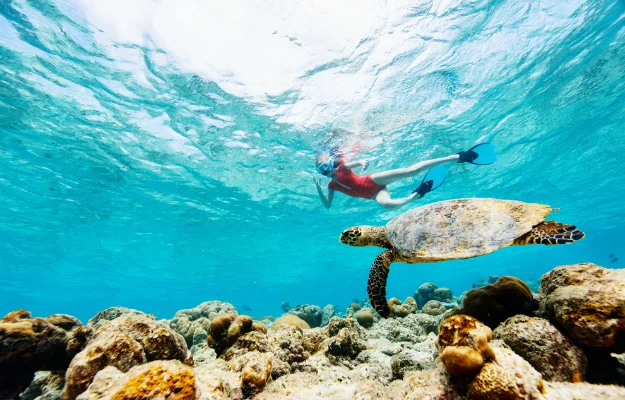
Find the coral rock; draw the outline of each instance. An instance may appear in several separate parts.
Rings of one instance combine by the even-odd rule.
[[[610,347],[618,345],[620,352],[625,346],[625,341],[622,340],[625,335],[625,269],[611,270],[592,264],[578,264],[558,267],[541,277],[541,294],[543,298],[541,305],[541,315],[554,321],[574,340],[581,344],[592,347]],[[617,338],[621,338],[621,344],[617,344]]]
[[[426,314],[411,314],[403,318],[381,319],[372,327],[368,329],[367,333],[370,338],[383,338],[393,342],[421,342],[428,331],[437,329],[438,324],[435,318]]]
[[[255,327],[260,330],[266,330],[262,324],[258,325],[254,325],[252,318],[248,316],[244,315],[237,316],[236,314],[223,314],[213,318],[210,322],[207,343],[216,351],[217,355],[221,355],[243,335],[249,332]]]
[[[108,366],[112,366],[125,373],[135,366],[150,361],[162,359],[175,359],[189,363],[192,363],[191,355],[183,338],[175,332],[146,316],[140,315],[131,315],[117,318],[107,322],[97,331],[95,336],[79,354],[72,360],[66,374],[66,383],[63,393],[63,400],[73,400],[78,395],[86,390],[96,373]]]
[[[335,308],[333,305],[329,304],[323,308],[322,313],[322,317],[321,326],[323,327],[327,325],[332,317],[336,315]]]
[[[467,315],[472,316],[493,329],[508,318],[518,314],[531,315],[538,309],[538,303],[534,298],[529,288],[524,282],[517,278],[504,276],[500,278],[496,283],[472,290],[467,293],[464,302],[463,308],[452,312],[452,315]]]
[[[388,305],[391,311],[391,316],[398,317],[402,318],[407,316],[407,315],[415,313],[417,309],[417,304],[414,298],[408,296],[402,305],[401,301],[397,298],[392,298],[388,301]]]
[[[392,375],[394,379],[402,379],[407,372],[412,371],[418,371],[432,368],[434,360],[432,354],[406,349],[405,349],[392,357],[391,362]]]
[[[485,360],[495,359],[494,353],[489,343],[492,338],[492,332],[489,328],[470,316],[459,315],[448,318],[441,323],[438,339],[436,343],[440,353],[441,359],[446,369],[449,374],[464,374],[474,372],[481,368]]]
[[[527,361],[549,381],[578,382],[584,378],[587,363],[587,359],[581,349],[546,320],[541,318],[518,315],[507,320],[496,328],[493,334],[495,338],[501,339],[515,352]]]
[[[230,362],[230,366],[234,372],[241,372],[241,378],[240,385],[244,396],[247,397],[259,392],[266,386],[267,382],[272,375],[272,360],[270,355],[260,353],[256,351],[245,354]]]
[[[433,370],[407,372],[403,380],[395,380],[388,387],[387,392],[392,400],[443,400],[463,400],[467,398],[459,394],[448,382],[449,376],[439,369]]]
[[[254,351],[257,351],[262,353],[270,351],[269,341],[265,332],[259,331],[252,331],[243,335],[224,353],[223,358],[227,361],[231,360],[243,354]]]
[[[322,320],[322,313],[320,307],[315,305],[299,305],[292,309],[287,312],[300,318],[306,322],[310,327],[317,327],[321,326]]]
[[[24,390],[32,380],[34,372],[40,370],[58,370],[67,368],[73,356],[82,349],[91,332],[88,328],[83,327],[81,323],[73,317],[58,314],[52,315],[47,318],[31,318],[31,314],[25,310],[18,310],[9,314],[0,320],[0,396],[8,398],[16,392]]]
[[[50,371],[37,371],[31,383],[25,391],[19,395],[19,400],[61,400],[61,395],[64,384],[64,375],[63,371],[58,372]]]
[[[176,361],[155,361],[137,366],[124,373],[110,366],[98,372],[88,390],[76,398],[80,400],[102,400],[106,399],[123,400],[140,400],[163,399],[196,400],[195,376],[193,370],[188,366]]]
[[[620,386],[610,385],[597,385],[585,383],[564,383],[544,382],[545,390],[545,398],[548,400],[562,400],[581,399],[620,400],[625,399],[625,388]]]
[[[86,326],[91,328],[95,332],[103,325],[107,322],[123,316],[144,316],[153,320],[157,320],[155,316],[150,314],[147,314],[141,311],[124,307],[111,307],[99,312],[87,322]]]
[[[306,350],[305,342],[306,340],[302,330],[298,327],[286,324],[275,331],[272,330],[269,336],[269,342],[271,351],[280,362],[276,362],[276,367],[282,367],[273,370],[279,371],[278,375],[290,372],[298,368],[298,364],[306,360],[310,357],[310,352]]]
[[[532,366],[511,350],[499,347],[494,347],[497,362],[486,362],[479,373],[474,377],[469,385],[469,398],[473,400],[502,400],[533,399],[542,399],[544,391],[543,382],[539,373],[531,367]]]
[[[340,363],[342,358],[355,359],[361,351],[366,348],[366,335],[363,329],[356,324],[352,318],[340,320],[337,318],[332,318],[328,327],[330,338],[326,341],[327,347],[326,353],[331,362],[336,363]]]
[[[193,335],[198,327],[203,329],[208,332],[211,320],[220,315],[225,314],[233,314],[237,315],[237,311],[232,304],[215,300],[202,303],[194,308],[178,311],[170,322],[171,328],[178,333],[183,336],[189,348],[193,345]]]
[[[425,313],[429,315],[436,316],[440,315],[446,312],[446,308],[440,304],[440,302],[436,300],[430,300],[423,306],[422,311]]]
[[[438,288],[434,290],[434,291],[431,295],[430,300],[435,300],[437,301],[446,303],[451,302],[453,297],[451,289],[447,288]]]
[[[373,313],[373,310],[369,308],[359,310],[356,314],[356,321],[362,326],[366,328],[367,328],[371,327],[374,323],[375,321],[375,317]]]
[[[275,330],[285,325],[297,327],[301,329],[311,329],[307,322],[297,316],[292,314],[285,314],[272,323],[272,330]]]

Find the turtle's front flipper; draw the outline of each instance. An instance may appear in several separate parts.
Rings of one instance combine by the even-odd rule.
[[[513,245],[543,244],[548,245],[563,244],[567,244],[584,238],[585,234],[573,225],[560,223],[552,221],[545,221],[536,226],[529,232],[514,240]]]
[[[387,303],[386,296],[386,286],[389,269],[390,264],[395,261],[396,254],[394,250],[387,250],[377,256],[372,265],[369,276],[367,291],[372,305],[376,312],[383,318],[390,318],[390,309]]]

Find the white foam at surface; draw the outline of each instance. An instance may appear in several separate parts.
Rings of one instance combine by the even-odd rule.
[[[536,34],[545,30],[565,35],[575,27],[570,18],[586,4],[583,0],[569,2],[565,5],[555,1],[532,5],[520,2],[511,2],[493,8],[494,17],[477,10],[489,8],[485,2],[465,3],[459,0],[407,1],[307,0],[297,1],[265,0],[234,1],[200,0],[76,0],[91,25],[104,32],[95,35],[99,40],[133,44],[165,50],[168,58],[159,60],[159,64],[171,63],[184,72],[196,73],[218,84],[224,91],[258,105],[258,111],[299,128],[348,120],[350,125],[358,125],[375,109],[398,102],[397,93],[403,82],[437,70],[458,68],[464,74],[460,77],[476,88],[484,88],[495,72],[506,69],[508,64],[517,63],[529,54],[544,47],[545,37]],[[429,96],[430,88],[417,86],[402,97],[405,106],[373,128],[388,131],[398,124],[421,118],[441,119],[435,112],[459,114],[472,102],[454,102],[443,108],[435,96],[422,108],[422,99]],[[294,101],[284,104],[273,104],[268,97],[295,91]],[[486,26],[481,28],[479,40],[464,40],[474,25],[479,27],[481,18],[488,18]],[[486,73],[474,74],[473,69],[487,61],[493,66]],[[106,49],[115,53],[125,51],[110,45]],[[454,43],[461,38],[466,44],[458,49]],[[135,73],[139,78],[143,72],[136,69]],[[408,55],[406,60],[397,60],[403,55]],[[113,54],[118,58],[128,54]]]

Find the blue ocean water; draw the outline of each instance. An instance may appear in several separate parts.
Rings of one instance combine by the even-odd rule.
[[[583,241],[567,246],[510,247],[480,258],[433,264],[392,264],[387,294],[402,298],[411,295],[420,284],[429,280],[458,294],[488,275],[511,275],[534,281],[555,266],[581,262],[623,268],[625,112],[625,4],[621,1],[494,1],[342,2],[231,2],[172,1],[0,0],[0,314],[22,307],[38,316],[65,312],[85,320],[106,307],[120,305],[171,318],[176,311],[213,298],[252,308],[251,315],[281,314],[280,303],[348,306],[354,298],[365,299],[369,266],[381,249],[347,247],[338,242],[340,231],[355,224],[380,225],[413,206],[459,197],[490,197],[545,203],[562,209],[551,216],[558,221],[575,224],[587,234]],[[500,158],[493,166],[451,165],[445,185],[401,211],[384,211],[373,202],[337,195],[330,211],[321,206],[313,183],[315,152],[336,127],[347,131],[343,145],[371,161],[370,172],[406,166],[423,159],[448,155],[488,140],[496,146]],[[418,177],[390,185],[394,196],[408,195],[422,179]]]

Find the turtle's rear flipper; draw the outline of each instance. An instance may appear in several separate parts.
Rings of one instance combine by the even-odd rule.
[[[371,303],[376,312],[383,318],[389,318],[391,313],[386,298],[386,286],[389,269],[390,264],[394,261],[396,253],[392,250],[387,250],[377,256],[372,265],[369,276],[367,290]]]
[[[514,240],[513,245],[543,244],[548,245],[563,244],[567,244],[584,238],[585,234],[573,225],[560,223],[552,221],[545,221],[535,227],[529,232]]]

